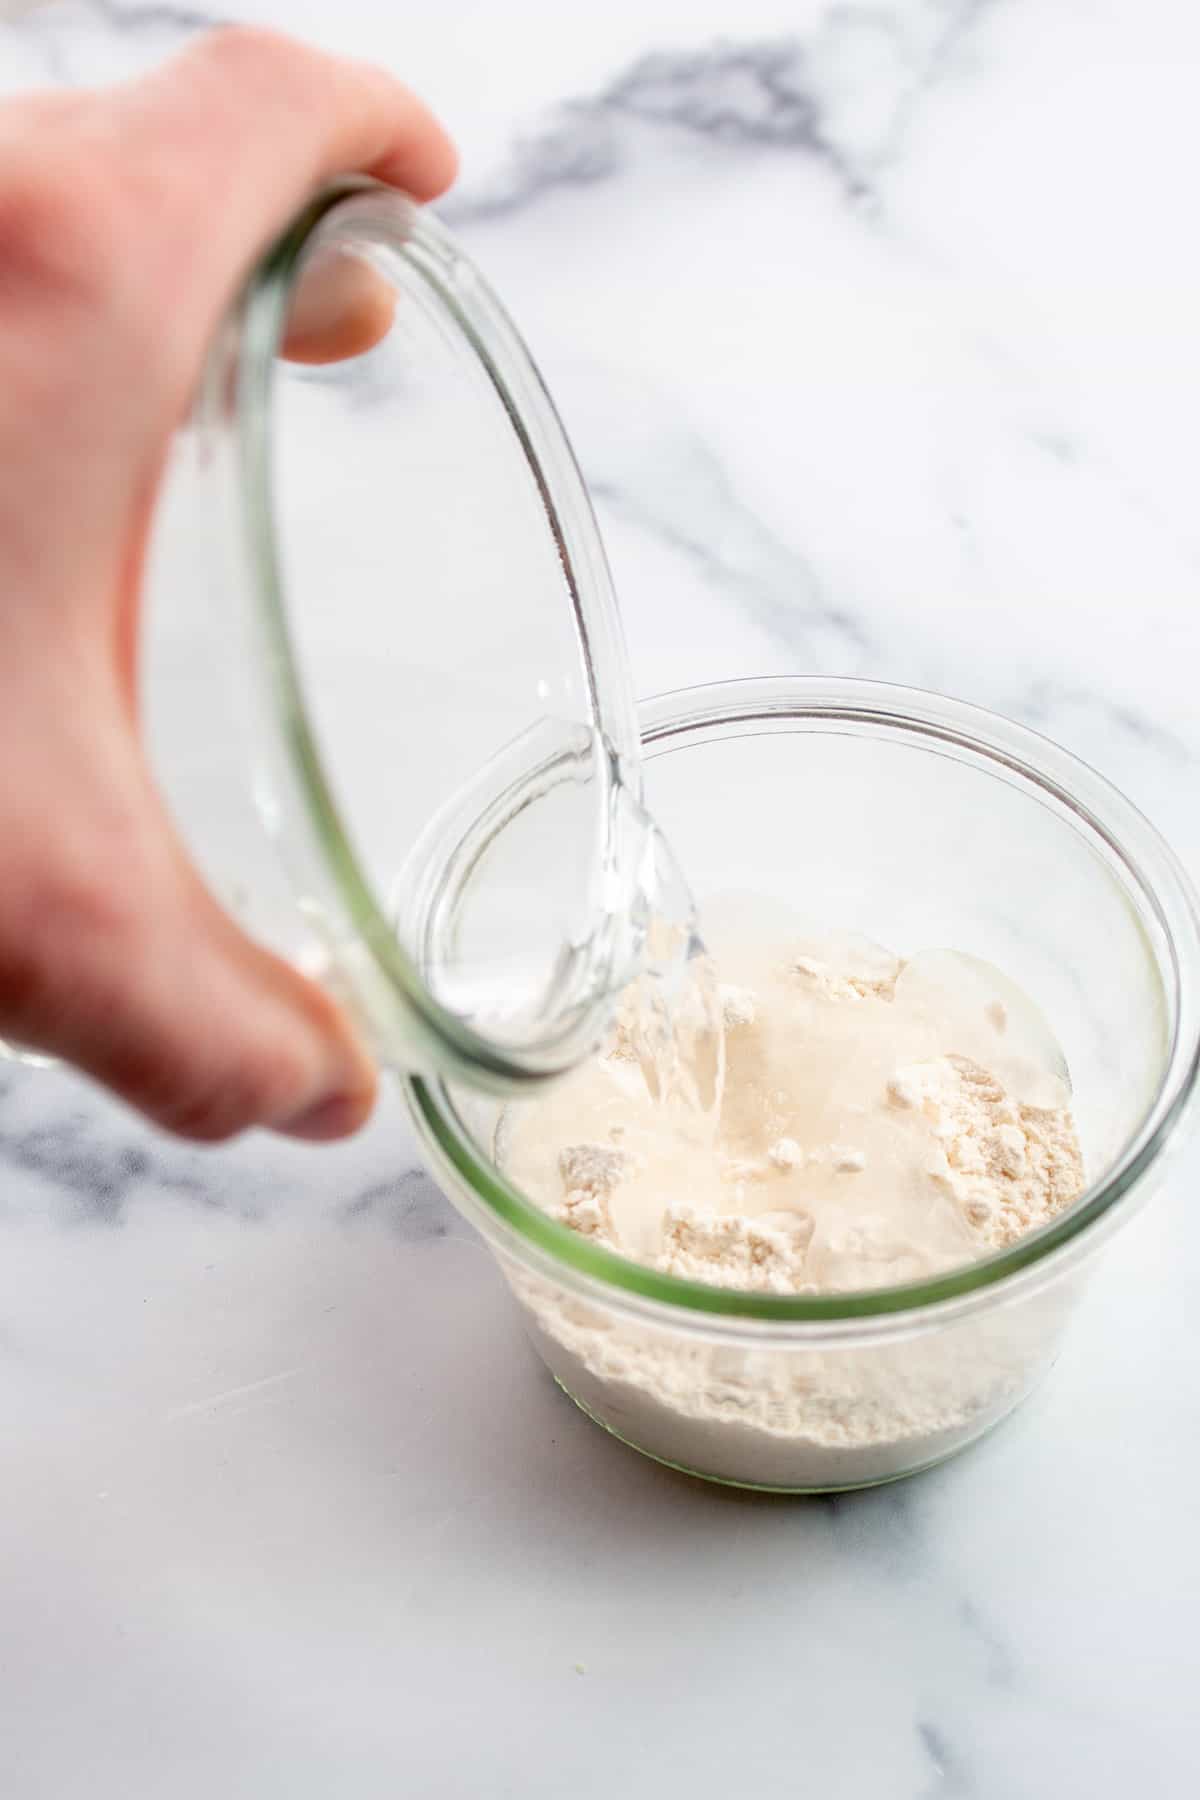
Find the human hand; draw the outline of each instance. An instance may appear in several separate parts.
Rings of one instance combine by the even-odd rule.
[[[255,1124],[316,1140],[355,1130],[374,1103],[375,1071],[348,1018],[323,991],[246,937],[207,891],[178,840],[148,769],[138,726],[136,687],[139,593],[147,530],[170,436],[185,415],[214,327],[253,260],[313,189],[337,173],[366,172],[424,201],[453,180],[454,149],[418,100],[382,71],[322,55],[271,33],[235,29],[216,32],[150,76],[114,89],[33,95],[0,107],[0,859],[0,1034],[73,1063],[171,1131],[213,1141]],[[365,349],[388,327],[387,305],[367,279],[336,273],[306,294],[285,348],[300,360],[326,360]]]

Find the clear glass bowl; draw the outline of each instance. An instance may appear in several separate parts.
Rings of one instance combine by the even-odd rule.
[[[1049,1366],[1093,1255],[1159,1177],[1196,1085],[1200,948],[1195,897],[1171,853],[1144,817],[1094,772],[1044,739],[978,709],[925,694],[852,681],[789,679],[740,682],[667,696],[642,708],[646,797],[699,898],[735,887],[784,898],[820,925],[858,930],[902,953],[947,946],[993,960],[1041,1005],[1068,1058],[1089,1181],[1085,1195],[1051,1225],[1006,1250],[925,1284],[819,1297],[750,1296],[688,1282],[630,1263],[560,1226],[513,1188],[491,1158],[501,1104],[449,1083],[414,1078],[407,1086],[416,1127],[449,1195],[492,1245],[550,1372],[588,1414],[623,1441],[664,1462],[712,1480],[785,1491],[828,1491],[892,1480],[944,1460],[1005,1416]]]
[[[625,891],[627,834],[639,823],[637,723],[621,626],[590,501],[559,420],[526,348],[485,279],[433,217],[379,184],[353,179],[316,196],[253,270],[212,344],[189,429],[180,436],[157,511],[140,656],[143,711],[154,772],[190,853],[214,893],[252,936],[323,981],[354,1010],[381,1063],[454,1074],[498,1091],[526,1090],[576,1064],[605,1035],[613,1000],[639,954],[637,894]],[[287,354],[290,325],[338,264],[368,280],[386,328],[362,353],[315,364]]]

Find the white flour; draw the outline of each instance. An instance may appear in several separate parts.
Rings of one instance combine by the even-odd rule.
[[[720,965],[738,976],[719,989],[725,1025],[725,1076],[718,1113],[654,1098],[635,1053],[628,1018],[619,1026],[612,1049],[510,1120],[503,1142],[503,1163],[522,1188],[564,1224],[650,1266],[720,1286],[779,1293],[853,1291],[931,1275],[1003,1246],[1054,1217],[1083,1187],[1082,1164],[1059,1054],[1034,1012],[1001,977],[966,959],[918,957],[907,965],[877,947],[844,936],[817,944],[761,941],[724,946]]]
[[[926,1277],[981,1257],[1045,1223],[1080,1194],[1084,1175],[1061,1054],[1036,1010],[997,970],[949,952],[925,953],[908,963],[849,935],[801,941],[743,918],[717,949],[725,1036],[725,1080],[717,1113],[652,1099],[625,1020],[608,1053],[505,1121],[501,1158],[515,1181],[563,1224],[660,1271],[721,1288],[776,1294],[856,1291]],[[549,1283],[511,1276],[534,1317],[544,1353],[570,1391],[615,1431],[668,1460],[731,1479],[785,1486],[824,1486],[876,1479],[943,1453],[1008,1406],[1030,1377],[1029,1336],[989,1327],[877,1349],[724,1349],[701,1337],[647,1327],[575,1302]]]

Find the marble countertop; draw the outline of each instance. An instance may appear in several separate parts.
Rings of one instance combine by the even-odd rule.
[[[255,1138],[212,1153],[171,1145],[65,1074],[6,1070],[0,1080],[0,1787],[11,1800],[347,1796],[835,1795],[841,1800],[1050,1800],[1195,1791],[1200,1393],[1196,1151],[1105,1260],[1052,1379],[1001,1433],[938,1473],[860,1497],[776,1503],[689,1484],[610,1443],[560,1396],[526,1345],[491,1261],[421,1170],[394,1096],[358,1142],[321,1152]],[[445,210],[522,322],[574,435],[607,532],[641,692],[736,674],[835,671],[912,682],[989,704],[1054,735],[1128,790],[1200,876],[1200,537],[1194,437],[1200,410],[1200,239],[1195,230],[1200,16],[1186,0],[791,0],[400,6],[381,0],[235,0],[225,14],[266,19],[390,64],[437,105],[463,143],[464,177]],[[159,57],[205,22],[202,4],[82,0],[0,9],[0,89],[115,77]]]

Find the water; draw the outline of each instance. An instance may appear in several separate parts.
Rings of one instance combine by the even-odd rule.
[[[722,1013],[716,968],[701,937],[697,906],[667,841],[653,821],[646,819],[646,845],[636,898],[644,913],[640,970],[623,997],[619,1028],[626,1036],[653,1100],[698,1127],[715,1133],[723,1094],[725,1061]]]
[[[1062,1113],[1070,1099],[1063,1056],[1036,1007],[1001,970],[948,949],[919,952],[908,961],[849,929],[814,932],[781,903],[753,894],[708,897],[702,939],[691,899],[664,845],[658,846],[655,879],[643,884],[651,912],[644,967],[624,997],[613,1042],[563,1081],[508,1112],[499,1159],[518,1185],[558,1217],[564,1202],[563,1151],[591,1147],[616,1160],[616,1177],[577,1227],[650,1266],[669,1267],[669,1209],[684,1204],[701,1219],[729,1219],[742,1232],[750,1220],[786,1234],[798,1256],[771,1276],[821,1291],[850,1291],[915,1280],[964,1263],[1008,1241],[1020,1208],[1050,1208],[1051,1140],[1022,1108]]]
[[[673,853],[601,735],[572,721],[545,718],[507,745],[428,823],[395,883],[393,916],[399,940],[411,950],[432,992],[445,1006],[494,1043],[520,1051],[571,1040],[579,1059],[606,1037],[619,996],[625,1029],[652,1094],[682,1114],[705,1120],[719,1111],[723,1052],[716,978],[700,935],[696,905]]]

